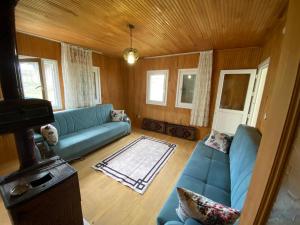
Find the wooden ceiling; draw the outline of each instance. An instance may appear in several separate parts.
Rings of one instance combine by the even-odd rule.
[[[20,0],[16,10],[16,25],[18,31],[36,35],[52,39],[71,43],[91,48],[109,55],[122,55],[122,51],[129,46],[129,33],[127,23],[133,23],[136,27],[133,31],[133,47],[137,48],[142,56],[150,56],[195,51],[207,49],[221,49],[254,46],[258,46],[262,44],[266,36],[277,23],[282,19],[288,0]]]

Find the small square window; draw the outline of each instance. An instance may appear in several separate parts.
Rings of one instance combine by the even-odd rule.
[[[161,105],[165,106],[167,103],[167,97],[168,77],[168,70],[153,70],[151,71],[147,71],[147,90],[146,103],[148,104]]]
[[[179,69],[178,74],[177,88],[176,103],[176,107],[182,108],[186,108],[191,109],[192,107],[193,100],[194,96],[194,90],[197,73],[197,69]]]

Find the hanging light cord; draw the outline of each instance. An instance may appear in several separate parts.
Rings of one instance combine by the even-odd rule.
[[[130,48],[132,48],[132,30],[134,27],[134,25],[130,24],[128,24],[128,26],[130,30]]]
[[[132,49],[132,28],[130,26],[130,46]]]

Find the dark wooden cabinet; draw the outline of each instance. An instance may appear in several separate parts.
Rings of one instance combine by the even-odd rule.
[[[143,120],[142,127],[143,129],[157,132],[166,134],[168,135],[186,139],[191,140],[195,140],[196,136],[196,128],[188,126],[179,125],[161,121],[145,118]]]
[[[168,123],[166,125],[166,134],[173,136],[190,140],[195,140],[196,133],[196,129],[193,127],[180,125]]]
[[[144,118],[142,124],[142,129],[153,131],[161,133],[165,133],[166,129],[166,123],[161,121],[154,120],[152,119]]]
[[[0,184],[1,193],[6,207],[13,225],[83,225],[83,219],[81,205],[81,201],[78,177],[76,170],[62,160],[59,159],[48,165],[40,167],[36,169],[31,170],[20,175],[9,179]],[[16,184],[25,183],[30,186],[29,190],[22,195],[14,197],[10,195],[10,191]]]

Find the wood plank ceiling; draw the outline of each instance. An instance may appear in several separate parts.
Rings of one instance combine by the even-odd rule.
[[[20,0],[16,10],[16,25],[18,31],[36,35],[52,39],[71,43],[91,48],[109,55],[122,55],[123,49],[129,46],[129,35],[127,24],[132,23],[137,27],[133,32],[133,47],[137,48],[142,56],[150,56],[211,49],[221,49],[254,46],[258,46],[262,44],[266,36],[275,25],[282,19],[288,0],[37,0]]]

